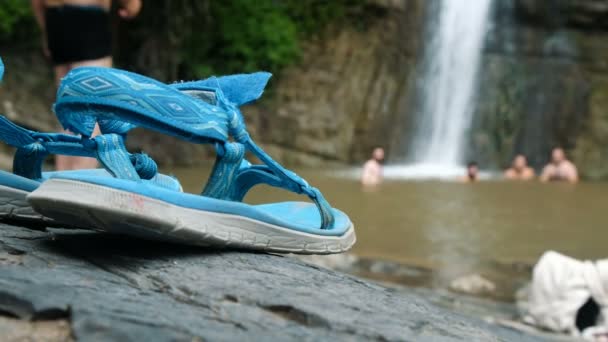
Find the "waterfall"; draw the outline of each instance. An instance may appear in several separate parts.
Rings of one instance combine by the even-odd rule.
[[[427,22],[427,45],[423,53],[422,66],[422,83],[416,95],[419,102],[408,158],[411,164],[407,166],[394,167],[387,170],[387,175],[418,178],[452,176],[456,173],[462,175],[466,146],[468,139],[467,132],[470,127],[475,103],[476,82],[492,0],[438,0],[438,10],[431,13]]]

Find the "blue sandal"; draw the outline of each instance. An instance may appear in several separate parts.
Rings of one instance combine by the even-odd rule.
[[[277,252],[310,253],[326,254],[343,252],[352,247],[356,240],[353,225],[344,213],[330,206],[319,191],[294,173],[280,166],[252,141],[245,126],[238,106],[258,100],[271,74],[265,73],[220,77],[168,86],[147,77],[116,69],[85,67],[73,70],[62,81],[54,109],[63,126],[86,137],[90,136],[97,121],[105,134],[95,139],[103,140],[109,153],[97,154],[102,164],[113,177],[78,174],[55,174],[28,197],[30,204],[42,214],[61,220],[75,216],[87,218],[96,229],[198,245],[225,246]],[[210,143],[216,147],[217,157],[210,178],[201,195],[182,193],[143,182],[133,166],[123,145],[113,143],[114,137],[123,135],[131,128],[118,124],[124,122],[154,130],[194,143]],[[252,186],[265,184],[308,196],[315,203],[287,202],[258,205],[251,205],[241,202]],[[262,161],[263,165],[252,165],[243,158],[247,150]]]
[[[88,141],[76,136],[58,133],[41,133],[25,129],[13,123],[4,116],[0,115],[0,141],[17,148],[13,163],[13,173],[0,170],[0,219],[23,219],[41,221],[52,221],[33,210],[26,200],[26,196],[40,186],[40,183],[57,174],[84,175],[99,177],[109,177],[111,176],[105,169],[99,169],[47,172],[42,172],[42,166],[45,158],[50,154],[55,154],[96,158],[98,152],[94,141]],[[174,191],[181,191],[181,185],[175,178],[157,173],[156,163],[144,154],[130,154],[130,159],[134,167],[144,180]],[[2,79],[4,67],[0,58],[0,80]],[[114,125],[124,127],[130,124],[115,122]]]
[[[52,221],[33,210],[26,200],[27,195],[39,187],[41,183],[53,176],[63,174],[102,177],[112,177],[105,169],[96,169],[65,171],[42,172],[42,166],[45,159],[49,154],[54,154],[95,158],[99,152],[94,141],[86,141],[77,136],[58,133],[41,133],[28,130],[13,123],[5,117],[0,114],[0,140],[12,146],[17,148],[13,161],[13,173],[0,170],[0,218]],[[173,177],[157,173],[156,163],[144,154],[130,154],[129,158],[137,172],[146,181],[173,191],[182,191],[180,183]]]

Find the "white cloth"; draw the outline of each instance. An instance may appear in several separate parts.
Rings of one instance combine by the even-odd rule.
[[[592,331],[605,331],[608,327],[606,318],[608,318],[608,259],[601,260],[596,262],[587,261],[583,262],[553,251],[549,251],[543,254],[533,271],[532,281],[528,289],[527,295],[524,301],[518,303],[525,322],[536,326],[558,332],[565,332],[579,336],[585,336],[590,334],[582,334],[578,330],[575,323],[577,312],[582,305],[591,297],[595,300],[602,310],[596,326]]]

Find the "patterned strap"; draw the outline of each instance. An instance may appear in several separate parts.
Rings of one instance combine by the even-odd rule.
[[[215,89],[228,89],[228,92],[224,92],[224,96],[231,102],[239,106],[253,102],[260,98],[268,81],[272,75],[266,72],[258,72],[250,74],[245,74],[217,77],[213,76],[204,80],[188,82],[183,82],[171,84],[169,86],[181,92],[203,101],[212,105],[217,105],[216,93]],[[98,122],[102,133],[112,133],[125,134],[136,126],[126,122],[115,120],[102,120]]]
[[[219,77],[211,77],[204,80],[178,83],[172,85],[172,86],[193,96],[198,97],[212,104],[216,104],[215,97],[215,90],[220,89],[226,100],[238,107],[254,102],[260,98],[272,74],[265,72],[255,72],[257,73],[232,75]]]
[[[13,173],[31,179],[42,179],[42,165],[46,157],[50,154],[55,154],[98,158],[104,165],[109,164],[107,168],[111,172],[122,175],[124,167],[129,170],[133,169],[137,176],[129,175],[133,179],[137,178],[152,179],[157,172],[157,167],[155,162],[144,154],[127,154],[122,136],[115,134],[102,135],[92,140],[66,134],[54,133],[50,134],[35,132],[16,125],[5,117],[0,114],[0,139],[6,143],[17,148],[13,162]],[[120,152],[112,153],[112,151],[121,151],[125,154],[128,165],[118,163],[112,160],[114,154],[119,156]]]
[[[230,117],[220,108],[198,100],[172,87],[144,76],[117,69],[107,68],[84,67],[72,70],[62,81],[57,94],[57,101],[54,107],[56,115],[64,127],[86,136],[91,136],[97,120],[105,131],[117,121],[154,130],[196,143],[222,142],[227,140]],[[130,126],[124,126],[120,132],[114,128],[114,133],[122,133]]]
[[[201,195],[221,199],[229,199],[233,184],[234,184],[242,161],[244,156],[245,149],[243,145],[238,143],[226,143],[226,144],[216,146],[217,154],[215,163],[210,176]]]
[[[6,143],[17,148],[13,162],[13,172],[18,175],[32,179],[40,179],[42,176],[42,164],[47,155],[52,153],[73,155],[78,156],[91,156],[92,152],[83,148],[79,137],[63,134],[44,134],[28,130],[13,123],[5,117],[0,114],[0,139]]]
[[[211,77],[204,80],[189,82],[185,82],[170,84],[169,86],[181,92],[201,100],[212,105],[217,105],[215,90],[219,88],[231,90],[224,94],[229,101],[239,106],[256,101],[261,96],[268,81],[272,74],[265,72],[258,72],[251,74],[234,75],[219,77]],[[102,133],[110,133],[125,134],[137,126],[124,121],[108,119],[100,119],[98,123]],[[83,94],[82,89],[78,94],[72,89],[62,89],[62,97],[67,92],[73,95],[77,95]]]
[[[126,150],[123,137],[118,134],[103,134],[90,139],[91,147],[95,149],[97,158],[107,171],[111,173],[113,177],[138,181],[142,178],[131,159],[129,154]],[[155,162],[153,166],[154,170],[151,179],[156,173],[156,166]],[[150,170],[146,170],[145,175],[149,175]]]

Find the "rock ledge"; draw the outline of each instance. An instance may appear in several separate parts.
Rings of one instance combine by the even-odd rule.
[[[389,289],[351,276],[317,267],[292,258],[266,254],[211,250],[137,240],[86,231],[54,229],[41,231],[0,223],[0,314],[0,336],[23,336],[10,329],[20,329],[24,324],[56,321],[60,330],[69,322],[70,336],[60,331],[52,333],[64,340],[177,341],[220,340],[425,340],[440,341],[531,340],[535,338],[457,314],[434,305],[418,294]],[[33,335],[40,329],[33,326]]]

